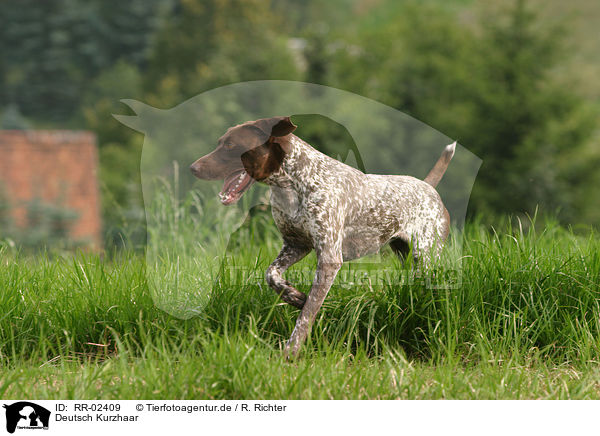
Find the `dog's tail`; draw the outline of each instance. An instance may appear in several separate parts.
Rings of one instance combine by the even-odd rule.
[[[436,187],[442,178],[447,169],[450,162],[455,153],[456,141],[455,142],[445,147],[444,151],[432,169],[425,178],[424,181],[434,187]]]

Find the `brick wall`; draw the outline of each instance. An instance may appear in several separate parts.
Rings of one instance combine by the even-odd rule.
[[[96,247],[101,247],[101,227],[99,194],[97,177],[98,167],[98,159],[95,136],[91,132],[69,131],[18,131],[6,130],[0,132],[0,184],[12,207],[13,218],[16,224],[22,227],[27,225],[27,211],[23,203],[37,197],[46,203],[61,205],[76,212],[78,216],[71,224],[68,230],[69,237],[74,240],[87,241]]]

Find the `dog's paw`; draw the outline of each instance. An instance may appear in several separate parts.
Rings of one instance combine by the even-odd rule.
[[[287,362],[291,362],[297,359],[299,352],[299,347],[297,344],[293,344],[289,340],[284,348],[283,353],[284,358]]]

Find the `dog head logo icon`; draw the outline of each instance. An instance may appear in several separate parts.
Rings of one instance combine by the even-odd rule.
[[[43,407],[31,402],[21,401],[23,402],[17,402],[10,405],[2,405],[6,410],[6,428],[9,433],[14,433],[17,428],[22,429],[48,429],[51,412]]]

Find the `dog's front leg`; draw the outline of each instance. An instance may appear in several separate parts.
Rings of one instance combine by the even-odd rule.
[[[306,299],[306,295],[296,289],[286,280],[282,276],[285,271],[292,265],[296,263],[306,256],[312,248],[302,247],[285,242],[279,254],[267,270],[266,275],[266,280],[270,287],[278,293],[283,301],[300,309],[304,306]]]
[[[284,350],[284,357],[291,358],[297,356],[299,350],[309,333],[317,313],[321,307],[342,264],[341,244],[336,244],[340,246],[337,250],[330,248],[322,251],[317,249],[317,269],[310,292],[299,316],[292,334]]]

